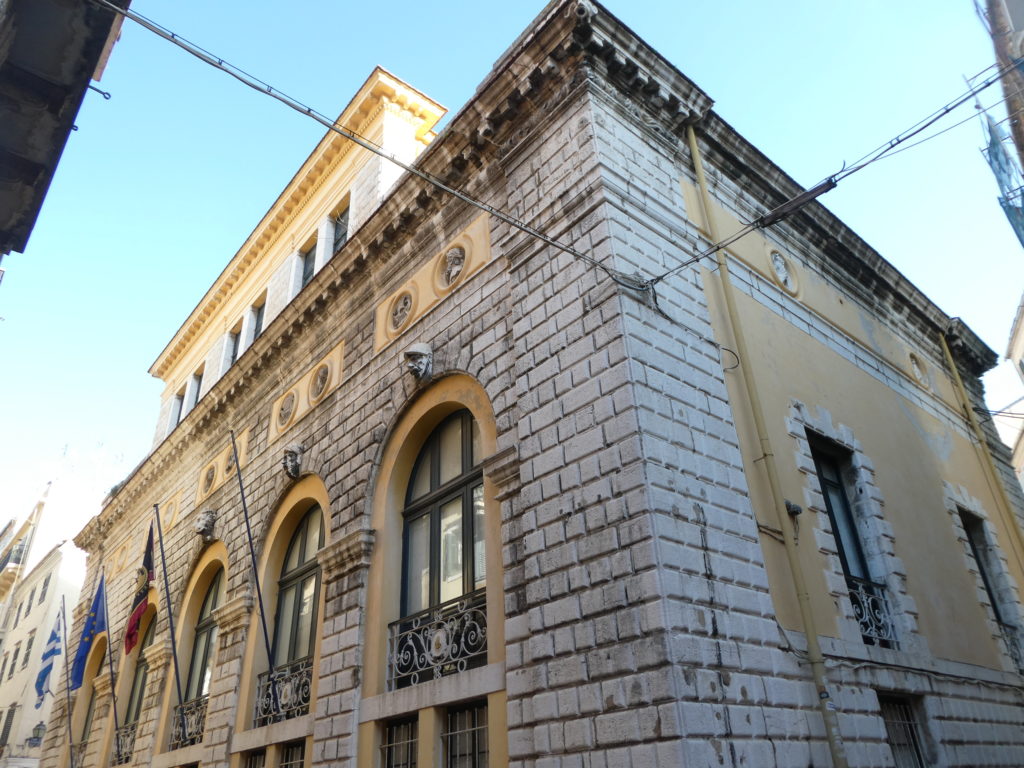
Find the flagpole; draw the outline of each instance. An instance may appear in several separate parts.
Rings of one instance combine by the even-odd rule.
[[[109,672],[111,686],[112,704],[115,723],[115,746],[118,758],[121,757],[116,735],[120,728],[116,697],[116,685],[114,673],[114,668],[112,656],[112,636],[109,619],[105,581],[105,567],[101,566],[101,583],[103,590],[103,600],[104,620],[108,636],[107,641],[108,645],[107,649]]]
[[[268,630],[256,557],[241,471],[234,431],[229,429],[232,447],[233,457],[239,489],[248,545],[256,591],[262,630],[268,661],[271,681],[273,677],[274,664]],[[271,686],[274,696],[275,711],[278,707],[277,704],[276,687]]]
[[[67,722],[68,728],[69,750],[71,758],[71,764],[75,766],[74,755],[74,741],[72,731],[72,707],[70,686],[71,682],[70,675],[70,671],[68,662],[70,654],[70,650],[67,639],[67,624],[65,598],[62,593],[61,598],[62,628],[62,633],[64,644],[65,687],[67,706]]]
[[[154,512],[156,520],[162,571],[165,588],[165,603],[167,607],[167,616],[168,620],[176,687],[180,710],[181,705],[185,703],[183,699],[178,658],[177,654],[175,633],[172,612],[170,605],[170,590],[165,555],[161,521],[158,504],[154,504]],[[182,722],[182,736],[186,736],[187,725],[184,712],[180,711]]]

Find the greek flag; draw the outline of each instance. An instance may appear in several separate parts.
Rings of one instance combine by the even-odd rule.
[[[35,708],[40,709],[44,701],[45,693],[50,692],[49,683],[55,661],[55,657],[61,654],[60,640],[61,634],[61,613],[58,612],[54,626],[42,654],[42,665],[38,674],[35,686],[38,695]]]

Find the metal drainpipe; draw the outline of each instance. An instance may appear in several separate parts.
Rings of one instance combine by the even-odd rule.
[[[787,510],[755,380],[750,366],[745,337],[736,309],[734,295],[724,250],[718,250],[716,256],[723,296],[725,301],[730,332],[736,345],[740,368],[761,450],[774,508],[782,534],[807,642],[807,654],[818,695],[818,706],[823,719],[834,768],[848,768],[844,745],[839,731],[837,715],[833,708],[828,688],[824,660],[818,639],[805,577],[799,559],[792,521]],[[701,203],[711,240],[718,243],[719,236],[713,219],[701,155],[697,143],[693,124],[687,126],[687,137],[700,192]]]
[[[961,377],[944,334],[940,333],[939,339],[953,383],[966,419],[975,437],[975,447],[988,484],[998,505],[1002,506],[1008,528],[1012,531],[1011,544],[1018,558],[1018,562],[1024,564],[1022,556],[1024,549],[1024,536],[1017,521],[1013,508],[989,450],[987,441],[973,410],[969,396]]]

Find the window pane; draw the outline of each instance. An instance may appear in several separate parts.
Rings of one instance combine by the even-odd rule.
[[[441,506],[440,574],[441,578],[440,591],[440,603],[460,596],[463,592],[463,569],[462,546],[463,539],[462,512],[463,502],[461,496]]]
[[[205,679],[207,675],[207,666],[206,661],[210,634],[205,631],[196,635],[194,642],[188,683],[186,693],[186,700],[191,700],[201,695]]]
[[[315,607],[314,603],[317,579],[317,575],[312,575],[303,581],[299,610],[297,630],[292,660],[309,655],[311,648],[311,635],[313,619],[315,612]]]
[[[275,647],[275,664],[279,665],[287,662],[291,650],[290,646],[292,622],[295,610],[295,603],[298,586],[294,585],[282,590],[279,599],[279,608],[277,614],[276,638]]]
[[[414,500],[423,496],[430,490],[430,470],[432,462],[430,453],[427,453],[422,456],[415,469],[413,477],[410,483],[409,500]]]
[[[840,545],[846,557],[847,565],[850,571],[849,575],[859,578],[868,579],[868,575],[865,571],[862,558],[860,554],[860,545],[859,536],[844,494],[841,489],[829,484],[825,489],[828,495],[837,527],[836,534],[840,541]]]
[[[471,425],[471,442],[472,450],[471,463],[474,467],[480,464],[482,460],[480,440],[480,431],[478,422],[471,417],[470,419]]]
[[[473,516],[474,554],[474,589],[483,588],[486,579],[485,542],[485,525],[483,491],[482,484],[473,488],[472,493]]]
[[[321,534],[322,528],[322,515],[319,507],[315,507],[309,514],[307,521],[307,528],[305,534],[305,545],[304,558],[303,562],[307,562],[314,559],[321,546],[322,538]]]
[[[439,437],[440,449],[440,483],[443,484],[462,474],[462,418],[453,418],[442,427]]]
[[[430,532],[429,528],[430,518],[428,514],[407,523],[407,554],[405,591],[406,599],[406,614],[411,614],[425,609],[429,604]]]
[[[288,549],[284,566],[282,570],[282,574],[286,574],[296,569],[301,562],[302,537],[295,536],[290,543]]]

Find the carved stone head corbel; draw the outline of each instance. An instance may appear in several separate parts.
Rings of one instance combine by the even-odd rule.
[[[406,361],[406,369],[419,381],[424,381],[430,379],[432,375],[432,351],[429,345],[422,343],[417,343],[410,346],[404,353],[404,357]]]
[[[287,476],[293,479],[298,479],[301,473],[302,458],[304,447],[300,444],[292,444],[284,448],[282,462],[282,466]]]
[[[195,523],[194,528],[197,534],[200,535],[205,543],[210,543],[215,540],[214,529],[217,516],[215,510],[207,510],[200,513]]]

